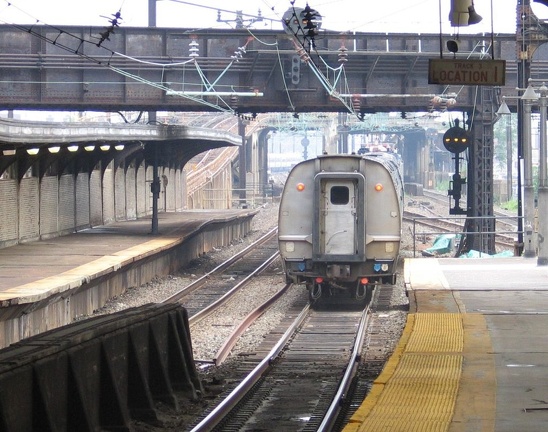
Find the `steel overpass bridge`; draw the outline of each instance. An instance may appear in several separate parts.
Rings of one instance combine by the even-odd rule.
[[[448,36],[433,34],[324,33],[316,40],[316,51],[309,53],[295,43],[292,37],[278,31],[256,30],[191,30],[168,28],[120,28],[98,47],[97,37],[105,29],[97,27],[4,26],[0,27],[0,107],[6,109],[133,111],[202,111],[217,110],[238,113],[295,112],[347,112],[349,107],[357,113],[401,111],[413,112],[447,108],[447,104],[432,106],[431,101],[435,95],[450,100],[448,108],[460,111],[471,111],[477,104],[477,89],[473,86],[448,86],[428,84],[428,63],[430,58],[454,58],[445,47]],[[457,58],[496,59],[506,60],[506,85],[499,90],[501,95],[515,95],[518,84],[518,67],[515,34],[498,34],[493,37],[489,35],[460,35]],[[540,76],[548,70],[548,55],[541,53],[539,61],[535,61],[533,73]]]

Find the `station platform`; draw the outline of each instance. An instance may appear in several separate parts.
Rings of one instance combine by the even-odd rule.
[[[464,258],[415,258],[405,260],[404,276],[410,302],[410,312],[399,344],[367,397],[346,426],[344,432],[372,431],[533,432],[548,430],[548,272],[548,267],[537,266],[536,258]]]
[[[233,241],[244,236],[250,231],[252,218],[259,211],[251,209],[229,210],[195,210],[159,214],[158,233],[153,235],[151,218],[113,223],[46,240],[19,244],[11,247],[0,249],[0,349],[20,340],[69,323],[80,316],[88,315],[104,305],[108,299],[121,294],[128,288],[146,283],[155,278],[172,273],[193,259],[214,248],[228,245]]]

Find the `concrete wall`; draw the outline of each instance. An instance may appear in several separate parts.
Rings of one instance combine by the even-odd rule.
[[[25,176],[19,180],[0,175],[0,247],[8,247],[20,243],[52,238],[83,229],[116,221],[130,220],[150,215],[152,211],[152,195],[149,188],[152,177],[152,168],[142,163],[138,165],[111,162],[103,169],[99,164],[89,173],[66,174],[59,175],[47,172],[41,177],[33,174],[34,170],[28,170]],[[168,275],[195,258],[215,247],[225,246],[247,234],[250,229],[251,217],[238,219],[229,225],[215,224],[209,225],[195,236],[188,239],[181,245],[160,253],[145,254],[142,260],[128,267],[116,271],[108,270],[105,276],[91,280],[83,286],[49,298],[45,301],[3,309],[0,314],[0,348],[45,331],[71,323],[77,317],[90,314],[105,304],[111,297],[121,295],[127,288],[147,283],[155,277]],[[160,211],[178,212],[186,209],[189,201],[187,194],[186,174],[183,170],[164,167],[160,167],[161,192],[158,206]],[[208,181],[201,182],[194,192],[195,196],[204,196],[203,189],[223,190],[222,198],[211,202],[211,208],[230,209],[232,184],[231,177],[231,164],[229,159],[208,172]]]
[[[0,248],[6,247],[21,243],[52,238],[95,226],[108,224],[117,221],[131,220],[152,214],[152,195],[150,191],[150,183],[152,179],[152,168],[141,164],[137,166],[130,164],[127,168],[123,162],[116,166],[111,162],[102,170],[99,164],[89,173],[81,172],[74,174],[70,173],[35,175],[32,169],[21,179],[11,178],[8,174],[0,178]],[[172,212],[184,210],[187,199],[183,195],[187,189],[184,184],[186,177],[181,169],[161,167],[159,171],[161,180],[165,177],[166,183],[162,182],[159,210]],[[224,178],[225,173],[219,173],[220,178]]]
[[[165,403],[175,411],[181,411],[182,398],[195,401],[203,390],[193,359],[187,312],[179,305],[161,305],[151,304],[107,316],[97,317],[38,336],[0,352],[0,430],[10,432],[38,430],[59,431],[93,431],[105,430],[134,431],[134,420],[155,424],[161,419],[156,404]]]

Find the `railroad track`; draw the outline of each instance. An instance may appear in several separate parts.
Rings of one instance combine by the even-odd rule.
[[[430,215],[426,217],[424,213],[418,213],[407,210],[404,213],[403,220],[418,226],[427,228],[427,231],[421,230],[418,232],[414,232],[415,240],[419,237],[432,236],[437,234],[452,233],[462,233],[464,226],[465,216],[458,217],[447,215],[442,215],[430,208],[433,201],[439,209],[439,206],[449,207],[447,197],[440,193],[433,191],[424,191],[425,200],[415,200],[414,205]],[[502,250],[513,250],[517,231],[517,223],[513,220],[517,217],[509,212],[493,211],[496,218],[496,230],[495,245]]]
[[[249,358],[242,362],[242,368],[252,368],[233,390],[224,394],[219,404],[209,410],[193,427],[191,431],[271,430],[273,424],[279,430],[328,431],[336,423],[342,400],[347,397],[351,382],[357,369],[357,361],[360,357],[370,312],[369,308],[360,311],[338,310],[311,310],[306,304],[282,336],[258,363]]]
[[[193,432],[210,431],[256,430],[319,431],[340,431],[366,396],[385,364],[388,324],[394,287],[381,285],[375,292],[372,303],[365,310],[310,310],[305,301],[295,305],[287,312],[285,320],[263,342],[254,352],[240,358],[237,375],[231,388],[227,389],[205,413],[194,421],[189,429]]]
[[[493,214],[497,219],[497,224],[504,228],[504,231],[517,230],[517,216],[515,212],[504,210],[498,209],[494,209]],[[435,201],[437,203],[449,207],[448,196],[444,194],[437,191],[431,190],[423,190],[424,197],[430,200]]]
[[[224,303],[252,278],[266,269],[279,256],[277,238],[277,228],[274,228],[256,241],[209,272],[164,300],[164,303],[170,303],[177,302],[183,305],[188,312],[190,324],[194,324],[208,316]]]
[[[255,429],[267,428],[274,424],[280,430],[299,430],[331,430],[339,415],[345,416],[350,407],[340,414],[343,399],[350,401],[350,384],[359,365],[369,310],[310,310],[305,295],[302,300],[293,306],[303,308],[290,310],[285,316],[298,318],[292,323],[282,322],[279,328],[265,337],[264,345],[240,358],[238,372],[233,378],[235,389],[218,404],[210,408],[201,420],[195,422],[194,430],[239,430],[243,427]],[[222,299],[235,289],[235,277],[250,272],[250,267],[265,268],[277,257],[277,239],[274,230],[257,241],[258,245],[254,244],[242,252],[244,264],[234,262],[236,257],[222,264],[168,300],[181,302],[189,311],[191,329],[194,321],[200,320],[204,310],[217,308],[218,299],[204,306],[202,290],[209,292],[206,296]],[[220,365],[228,356],[237,340],[264,310],[292,286],[286,285],[271,298],[250,313],[227,337],[211,361],[214,365]],[[357,386],[358,402],[364,398],[363,386]],[[230,288],[217,289],[219,280]],[[250,406],[256,406],[250,424]],[[311,415],[295,421],[306,411]],[[282,339],[276,342],[274,335],[281,335]],[[242,406],[239,401],[244,397],[246,401]],[[231,411],[238,405],[237,413]],[[194,303],[192,309],[186,305]],[[205,360],[195,360],[201,364]]]
[[[463,229],[463,224],[448,220],[443,217],[429,218],[421,214],[408,211],[405,211],[403,217],[404,221],[414,224],[415,226],[428,228],[428,231],[415,231],[414,233],[415,239],[440,234],[453,234],[462,233]],[[495,245],[503,249],[512,249],[515,242],[514,237],[506,234],[496,234]]]

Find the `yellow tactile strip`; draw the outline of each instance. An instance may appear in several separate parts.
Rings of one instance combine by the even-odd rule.
[[[408,315],[407,325],[395,351],[367,397],[346,426],[343,432],[380,431],[400,432],[421,431],[447,431],[454,412],[462,370],[463,358],[464,334],[461,314],[439,313],[419,313]]]
[[[415,321],[413,331],[405,350],[406,353],[414,352],[418,353],[445,352],[460,353],[463,351],[464,337],[462,318],[460,314],[446,313],[420,313],[415,315]]]

